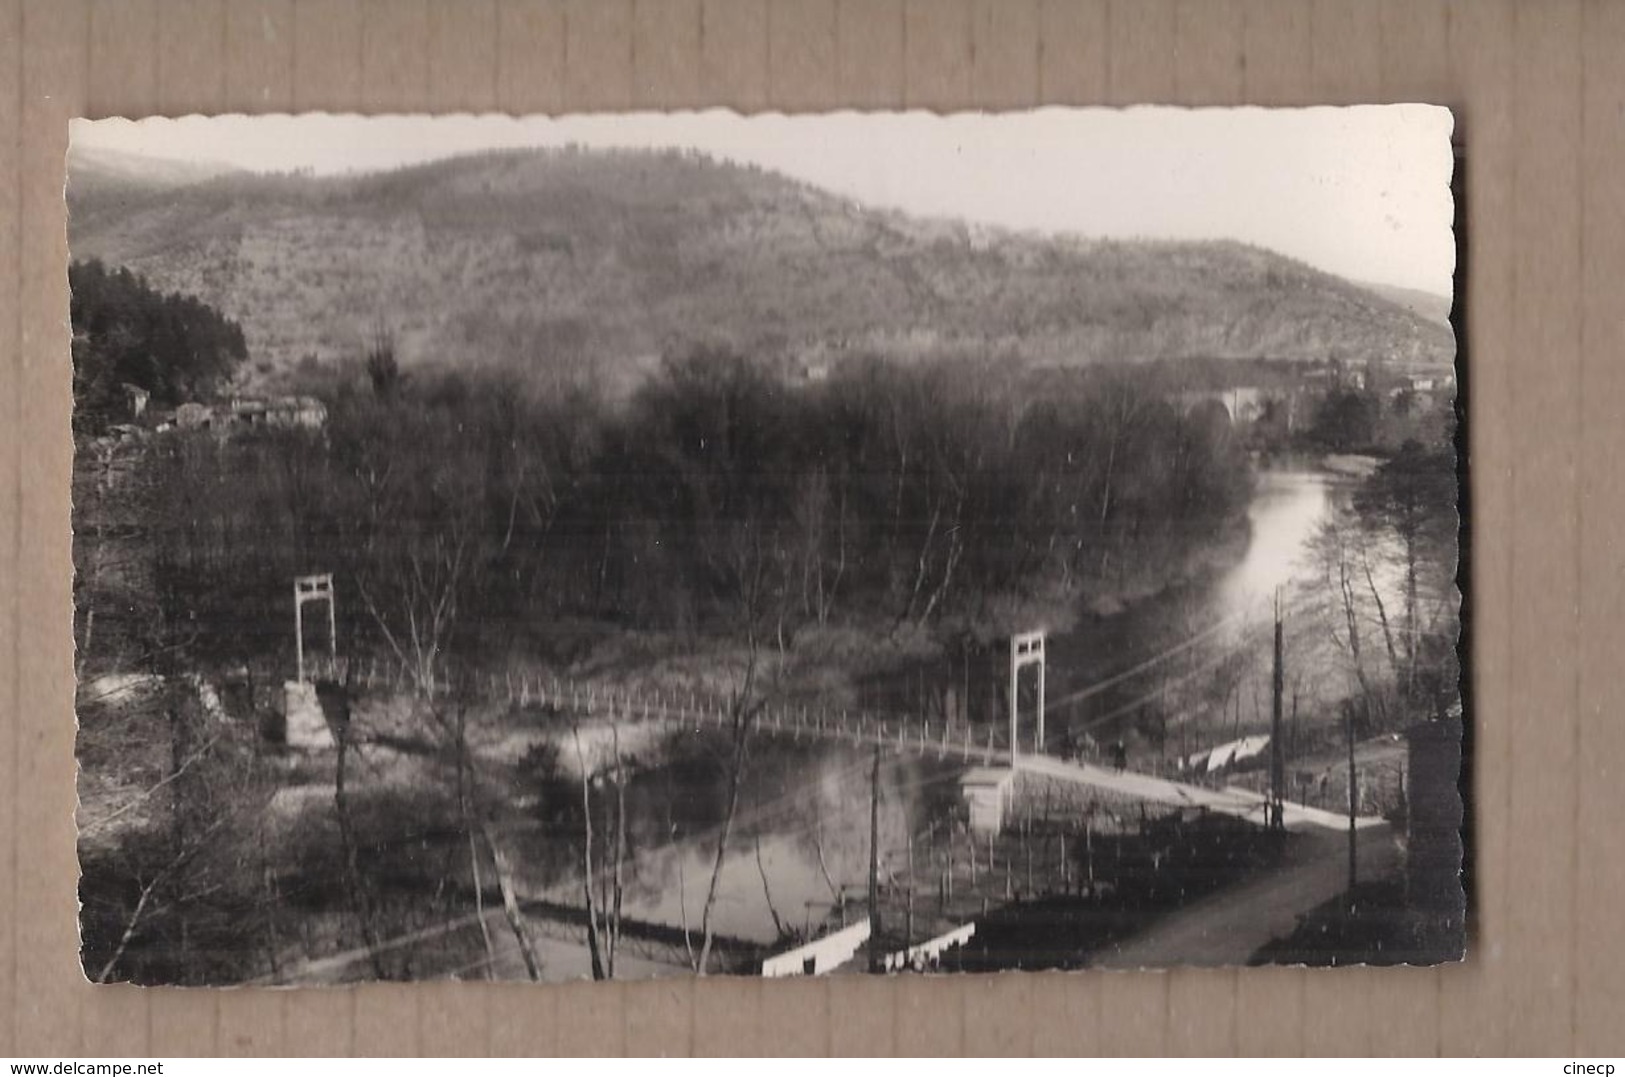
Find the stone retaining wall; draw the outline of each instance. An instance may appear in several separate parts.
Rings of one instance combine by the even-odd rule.
[[[1167,804],[1125,794],[1118,791],[1071,781],[1023,770],[1017,770],[1007,825],[1019,825],[1023,817],[1042,822],[1047,814],[1052,822],[1069,822],[1081,825],[1085,818],[1092,817],[1096,831],[1120,826],[1124,830],[1137,827],[1143,811],[1145,818],[1154,818],[1181,810]]]

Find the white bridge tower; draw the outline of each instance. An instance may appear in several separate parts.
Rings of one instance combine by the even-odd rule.
[[[1008,699],[1011,763],[1020,755],[1019,724],[1019,675],[1022,668],[1029,665],[1037,665],[1037,691],[1036,728],[1032,748],[1034,754],[1043,754],[1045,742],[1044,722],[1045,718],[1045,663],[1046,637],[1043,629],[1014,635],[1011,639]]]

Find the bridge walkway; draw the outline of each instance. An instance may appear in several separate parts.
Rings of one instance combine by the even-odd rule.
[[[754,717],[756,733],[822,740],[959,761],[968,766],[1012,766],[1012,754],[1002,722],[978,729],[969,723],[847,710],[816,710],[803,705],[766,706]],[[634,690],[575,680],[511,674],[481,676],[456,686],[490,702],[547,709],[613,721],[658,721],[693,729],[727,729],[734,717],[728,700],[690,690]],[[1131,770],[1121,770],[1083,761],[1068,761],[1050,755],[1021,752],[1013,760],[1017,770],[1173,807],[1202,808],[1263,824],[1266,800],[1263,794],[1234,787],[1215,788]],[[1283,812],[1287,829],[1348,829],[1348,815],[1288,801]],[[399,673],[373,662],[350,669],[356,682],[367,687],[405,687]],[[1381,825],[1381,817],[1357,817],[1357,829]],[[436,695],[453,691],[450,680],[433,685]]]
[[[1016,770],[1110,791],[1128,797],[1177,807],[1200,808],[1263,824],[1267,798],[1262,794],[1232,786],[1215,789],[1128,770],[1119,770],[1081,762],[1069,762],[1045,755],[1023,755],[1017,760]],[[1284,805],[1284,822],[1288,830],[1319,828],[1347,830],[1349,816],[1288,801]],[[1356,829],[1382,826],[1385,820],[1374,816],[1356,817]]]

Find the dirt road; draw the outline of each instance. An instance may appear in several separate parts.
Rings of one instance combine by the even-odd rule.
[[[1291,864],[1260,879],[1215,894],[1163,919],[1143,933],[1100,952],[1090,962],[1100,967],[1127,969],[1195,965],[1206,966],[1241,965],[1270,940],[1288,935],[1295,927],[1298,916],[1335,897],[1347,888],[1347,835],[1313,827],[1301,834]],[[1399,868],[1399,852],[1391,827],[1385,823],[1363,828],[1358,832],[1357,863],[1360,879],[1385,877]]]

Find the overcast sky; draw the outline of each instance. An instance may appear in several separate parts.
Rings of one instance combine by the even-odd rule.
[[[1013,114],[845,113],[743,117],[726,112],[576,116],[562,118],[289,116],[74,121],[74,145],[174,159],[216,162],[262,171],[310,168],[320,173],[379,169],[490,148],[559,145],[694,147],[724,158],[760,164],[877,206],[1017,228],[1105,237],[1232,238],[1259,244],[1351,278],[1450,294],[1455,250],[1451,236],[1451,115],[1443,107],[1406,105],[1293,110],[1049,109]]]

